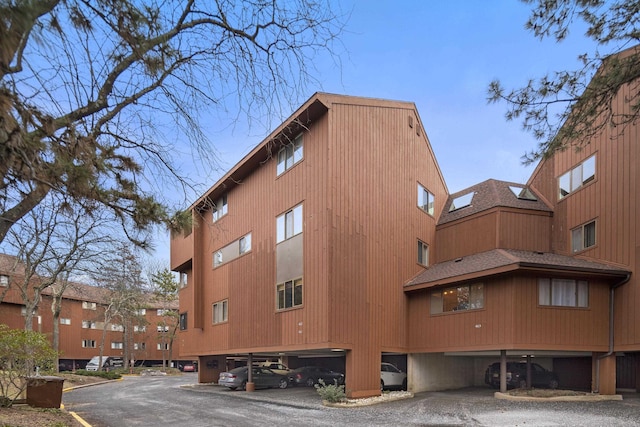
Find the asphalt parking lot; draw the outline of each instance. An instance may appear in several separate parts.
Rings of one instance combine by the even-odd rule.
[[[272,425],[311,426],[345,425],[370,426],[402,425],[407,426],[640,426],[640,395],[633,393],[624,394],[622,401],[589,402],[516,402],[494,399],[493,390],[482,387],[451,391],[417,393],[414,398],[370,406],[343,409],[324,407],[314,388],[298,388],[258,390],[254,392],[234,391],[215,385],[198,385],[194,373],[177,377],[127,377],[122,381],[72,391],[64,394],[63,401],[67,410],[76,412],[94,427],[145,426],[227,426],[231,425],[254,426]]]

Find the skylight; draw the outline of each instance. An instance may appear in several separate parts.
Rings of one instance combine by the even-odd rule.
[[[474,194],[473,192],[459,196],[452,200],[452,202],[449,209],[449,213],[455,210],[463,208],[470,205]]]
[[[533,201],[537,201],[537,197],[526,187],[514,186],[509,186],[510,189],[518,199],[528,200]]]

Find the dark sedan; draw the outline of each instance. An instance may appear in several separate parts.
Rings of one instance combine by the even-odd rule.
[[[344,384],[345,379],[344,374],[330,370],[326,368],[313,366],[308,366],[304,367],[298,368],[289,372],[288,376],[292,384],[297,385],[301,385],[312,386],[318,383],[322,379],[325,384],[333,384],[336,382],[340,385]]]
[[[252,372],[252,379],[256,388],[273,388],[277,387],[282,389],[287,388],[289,381],[287,376],[276,373],[267,368],[257,367],[253,367]],[[218,384],[227,387],[232,390],[239,388],[246,391],[246,385],[248,381],[248,370],[246,366],[233,369],[227,372],[220,373]]]
[[[558,376],[553,372],[548,370],[536,363],[531,363],[531,385],[537,387],[555,389],[558,387]],[[507,367],[506,384],[508,388],[525,388],[527,385],[527,367],[525,362],[507,362]],[[500,388],[500,362],[490,364],[485,373],[485,383],[494,388]]]

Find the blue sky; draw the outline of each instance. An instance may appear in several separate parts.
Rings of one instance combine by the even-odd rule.
[[[316,60],[318,87],[310,87],[308,94],[302,94],[298,104],[291,107],[288,115],[316,91],[414,102],[417,108],[450,192],[453,193],[490,178],[525,183],[534,167],[524,167],[519,159],[525,152],[535,148],[536,140],[522,130],[520,122],[505,122],[505,104],[487,104],[487,88],[492,79],[499,78],[508,89],[523,86],[529,80],[555,71],[578,68],[578,54],[594,51],[594,44],[586,39],[579,28],[574,28],[568,39],[560,44],[551,39],[540,41],[524,28],[531,6],[515,0],[453,0],[443,1],[393,0],[347,0],[335,2],[343,12],[350,14],[341,42],[335,49],[341,60],[340,67],[327,57]],[[249,130],[240,122],[228,127],[216,116],[220,129],[214,134],[214,142],[220,161],[220,168],[213,171],[202,187],[209,188],[219,176],[234,165],[286,117],[260,127],[254,124]],[[168,237],[159,237],[157,257],[168,260]]]

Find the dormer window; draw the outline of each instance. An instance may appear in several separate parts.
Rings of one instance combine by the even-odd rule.
[[[474,194],[475,193],[471,192],[457,197],[453,200],[450,206],[449,211],[450,212],[469,206],[471,204]]]
[[[537,201],[537,197],[526,187],[522,187],[518,186],[510,185],[509,188],[518,199],[524,200]]]

